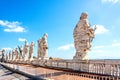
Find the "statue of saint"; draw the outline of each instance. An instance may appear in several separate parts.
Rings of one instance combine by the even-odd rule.
[[[12,50],[12,62],[14,60],[15,52],[16,51]]]
[[[9,60],[11,60],[11,51],[9,51]]]
[[[42,47],[41,44],[42,46],[42,41],[41,40],[43,39],[39,39],[38,42],[38,59],[42,57]]]
[[[29,47],[27,42],[26,40],[24,45],[23,52],[23,59],[26,60],[26,56],[28,52],[28,47]]]
[[[91,29],[91,26],[88,20],[88,14],[84,12],[83,14],[82,12],[80,19],[75,28],[74,31],[73,36],[74,34],[74,44],[76,51],[76,56],[75,54],[74,59],[78,59],[83,60],[89,59],[87,57],[87,51],[90,50],[91,46],[91,43],[94,37],[94,31],[92,27]]]
[[[17,48],[16,47],[15,52],[16,58],[14,59],[18,60],[19,58],[19,53]]]
[[[6,62],[8,59],[8,55],[6,53]]]
[[[48,47],[47,40],[48,34],[44,34],[44,36],[40,39],[38,41],[38,58],[42,58],[42,59],[47,57],[48,51]]]
[[[23,50],[22,46],[20,46],[22,47],[18,46],[19,51],[20,55],[19,53],[19,58],[21,59],[25,58],[23,56]]]
[[[33,55],[32,55],[34,51],[34,46],[35,46],[34,42],[31,42],[30,46],[29,47],[29,57],[28,57],[30,61],[33,57]]]
[[[43,57],[47,57],[48,51],[48,47],[47,40],[48,34],[44,34],[44,36],[42,38],[42,49],[43,47],[42,51]]]
[[[1,63],[2,62],[6,61],[5,60],[5,49],[4,49],[1,51],[2,53]]]

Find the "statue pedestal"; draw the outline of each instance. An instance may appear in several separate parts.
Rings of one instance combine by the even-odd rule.
[[[50,58],[46,57],[41,58],[44,60],[48,60]]]
[[[50,58],[46,57],[40,57],[42,58],[38,58],[38,60],[48,60]]]
[[[84,52],[84,55],[78,55],[80,56],[75,55],[73,58],[73,60],[88,60],[88,58],[86,54]]]
[[[80,56],[75,56],[74,55],[73,60],[82,60],[82,57]]]
[[[31,58],[27,60],[32,61],[35,59]]]

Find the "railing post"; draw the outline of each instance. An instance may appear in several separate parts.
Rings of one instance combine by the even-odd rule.
[[[57,62],[57,67],[59,67],[59,62],[57,60],[56,64]],[[61,63],[61,62],[60,61],[60,63]]]
[[[66,68],[68,68],[68,62],[66,62]]]

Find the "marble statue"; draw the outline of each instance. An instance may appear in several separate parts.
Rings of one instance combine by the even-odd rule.
[[[12,49],[12,61],[14,61],[15,53],[14,49],[13,51]]]
[[[6,54],[6,62],[8,59],[8,54]]]
[[[22,47],[18,46],[19,54],[20,52],[19,57],[21,59],[23,59],[23,50],[22,46],[20,46]]]
[[[16,48],[15,51],[16,58],[14,59],[19,60],[20,59],[19,56],[18,48]]]
[[[73,36],[74,34],[74,44],[76,51],[76,53],[74,57],[72,58],[75,59],[84,60],[88,59],[87,56],[87,51],[89,51],[91,47],[91,43],[94,37],[94,30],[95,29],[91,28],[91,26],[88,20],[88,14],[84,12],[81,14],[81,15],[80,19],[75,28],[74,31]]]
[[[42,41],[41,40],[43,39],[39,39],[38,42],[38,53],[37,51],[38,55],[38,59],[40,59],[42,56],[42,48],[41,44],[42,46]]]
[[[26,56],[28,53],[28,47],[29,47],[27,42],[26,40],[24,45],[23,52],[23,60],[26,60]]]
[[[48,53],[48,47],[47,40],[48,34],[44,34],[43,38],[42,36],[42,40],[43,46],[42,44],[43,48],[43,57],[47,57]]]
[[[5,60],[5,49],[4,49],[1,51],[2,53],[1,63],[2,62],[6,61]]]
[[[48,52],[48,47],[47,40],[48,34],[44,34],[44,36],[39,40],[38,41],[38,58],[45,59],[43,58],[47,58]]]
[[[9,51],[9,60],[11,60],[11,51]]]
[[[33,58],[34,46],[35,46],[34,42],[31,42],[30,46],[29,47],[29,55],[28,59],[30,60],[34,59]]]

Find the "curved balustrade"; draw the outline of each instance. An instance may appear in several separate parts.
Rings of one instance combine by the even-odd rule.
[[[97,80],[120,80],[116,78],[120,78],[120,60],[96,60],[82,61],[66,60],[34,60],[32,61],[21,61],[23,62],[17,61],[18,62],[14,61],[6,61],[9,63],[15,63],[28,64],[46,67],[60,68],[63,69],[61,68],[66,69],[70,69],[74,71],[83,72],[85,72],[85,74],[79,74],[79,76],[84,77],[85,77]],[[91,73],[89,74],[86,73]],[[94,75],[91,74],[96,74]]]
[[[61,61],[63,60],[53,61],[55,60],[51,61],[53,60],[49,61],[48,59],[47,66],[57,67],[64,68],[66,68],[80,71],[93,73],[102,74],[111,75],[116,76],[120,76],[120,60],[102,60],[96,61],[98,60],[83,61],[78,61],[76,62],[72,60],[65,60]]]

